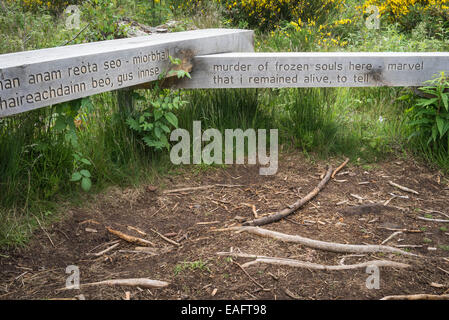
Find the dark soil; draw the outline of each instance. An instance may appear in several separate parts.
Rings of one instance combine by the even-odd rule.
[[[389,240],[387,245],[414,245],[420,247],[405,249],[425,257],[411,258],[396,254],[373,254],[347,257],[344,263],[349,264],[377,259],[391,260],[411,264],[408,269],[380,268],[380,289],[368,289],[365,282],[369,276],[365,269],[342,271],[323,271],[262,264],[253,265],[246,269],[250,277],[237,265],[252,260],[243,258],[228,258],[215,255],[221,251],[233,251],[294,259],[328,265],[338,265],[345,254],[321,251],[294,244],[244,233],[216,230],[239,224],[254,217],[251,205],[255,206],[258,215],[274,212],[284,208],[309,192],[319,183],[320,177],[326,170],[326,162],[310,162],[302,156],[289,154],[282,157],[278,173],[273,176],[260,176],[257,166],[238,165],[200,171],[195,167],[182,169],[181,174],[169,176],[160,180],[158,186],[147,186],[137,189],[112,189],[96,197],[82,208],[69,208],[61,221],[36,232],[28,248],[3,252],[0,256],[0,299],[50,299],[73,298],[81,294],[87,299],[123,299],[128,290],[132,299],[377,299],[388,295],[421,293],[436,294],[447,293],[449,288],[449,224],[418,220],[418,216],[448,220],[449,189],[448,182],[440,174],[410,160],[394,160],[360,168],[349,164],[314,199],[288,218],[263,227],[272,230],[327,241],[351,244],[379,244],[391,235],[395,229],[407,229],[421,232],[404,232]],[[128,278],[147,278],[171,282],[168,287],[161,289],[98,286],[82,288],[78,290],[57,290],[65,287],[67,276],[65,268],[70,265],[79,266],[81,284],[109,279]],[[91,255],[105,249],[118,238],[107,231],[106,226],[155,243],[158,254],[132,253],[136,245],[120,240],[118,247],[99,257]],[[213,187],[209,189],[165,194],[163,190],[215,184],[242,185],[231,187]],[[418,191],[420,195],[404,192],[388,184],[389,180]],[[409,198],[395,197],[385,208],[370,204],[383,203],[392,197],[391,193]],[[179,243],[179,247],[163,240],[152,229]],[[331,160],[334,167],[340,164],[340,160]],[[144,235],[129,226],[145,231]]]

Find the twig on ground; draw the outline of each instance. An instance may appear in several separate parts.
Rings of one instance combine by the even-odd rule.
[[[427,221],[434,222],[449,223],[449,220],[439,219],[428,218],[419,216],[418,215],[417,219]]]
[[[415,294],[411,295],[395,295],[383,297],[383,298],[379,300],[449,300],[449,295],[441,295],[421,294]]]
[[[241,204],[249,207],[252,209],[252,212],[255,218],[257,219],[258,217],[258,215],[255,205],[247,203],[243,203]]]
[[[174,245],[179,247],[180,245],[181,247],[181,244],[173,240],[166,237],[160,233],[153,229],[151,229],[151,231],[158,235],[160,237],[167,242]]]
[[[106,227],[107,230],[111,233],[126,241],[132,243],[136,243],[145,246],[152,245],[150,246],[155,246],[155,244],[150,241],[140,238],[128,235],[121,232],[117,230],[115,230],[109,227]]]
[[[40,221],[37,216],[34,215],[40,227],[43,231],[49,240],[53,247],[55,247],[55,246],[51,238],[46,230],[42,225],[40,222]]]
[[[234,261],[231,262],[236,265],[247,275],[250,280],[263,290],[265,290],[265,288],[252,277],[240,264]]]
[[[410,253],[393,247],[380,245],[357,245],[345,244],[315,240],[297,235],[291,235],[256,227],[234,227],[231,229],[241,232],[247,232],[261,236],[264,236],[287,242],[297,243],[309,247],[316,249],[334,252],[362,253],[383,252],[399,253],[404,255],[413,256],[417,256],[416,254]]]
[[[115,244],[107,248],[106,249],[94,254],[89,254],[97,257],[101,256],[115,248],[120,244],[118,243]]]
[[[136,231],[138,233],[144,236],[148,235],[147,234],[147,233],[135,227],[131,226],[127,226],[127,229],[130,230]]]
[[[325,176],[317,186],[308,194],[304,198],[300,199],[296,202],[288,207],[276,213],[253,220],[244,222],[243,225],[248,226],[259,226],[269,224],[280,220],[286,217],[294,212],[311,200],[322,190],[330,179],[331,175],[333,171],[332,166],[330,166]]]
[[[80,284],[80,287],[94,286],[101,285],[116,286],[114,285],[126,286],[146,288],[162,288],[166,287],[170,284],[164,281],[154,280],[149,279],[145,278],[131,278],[129,279],[120,279],[108,280],[84,284]],[[58,290],[68,290],[73,288],[68,287],[60,289]]]
[[[396,231],[387,238],[381,242],[382,245],[386,243],[394,237],[400,234],[402,234],[402,231]]]
[[[449,215],[443,212],[435,210],[429,210],[425,209],[422,211],[426,211],[424,212],[431,214],[431,213],[435,213],[440,214],[448,218],[449,218]]]
[[[421,233],[424,231],[420,230],[408,229],[392,228],[378,226],[377,228],[380,229],[384,229],[390,231],[400,231],[406,233]]]
[[[338,167],[333,172],[331,176],[332,179],[335,178],[336,174],[342,169],[344,168],[349,161],[349,158],[345,158],[347,159]]]
[[[368,267],[368,266],[387,267],[402,268],[406,268],[411,265],[392,261],[382,260],[377,260],[369,261],[361,263],[349,265],[325,265],[291,259],[285,258],[272,257],[256,256],[256,259],[241,265],[242,269],[255,264],[263,263],[287,266],[311,269],[320,270],[332,271],[345,270],[349,270]],[[244,257],[250,257],[255,255],[230,252],[226,253],[216,253],[220,255],[225,255],[237,257],[243,256]]]
[[[400,185],[391,181],[389,181],[389,183],[390,185],[395,187],[403,191],[411,193],[418,195],[419,195],[419,192],[418,192],[414,190]]]

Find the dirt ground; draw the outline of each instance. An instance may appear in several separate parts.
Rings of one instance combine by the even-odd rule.
[[[419,258],[387,253],[379,253],[360,256],[316,250],[300,245],[262,237],[244,232],[216,231],[254,218],[253,204],[258,215],[275,212],[286,207],[313,190],[326,170],[327,163],[307,160],[303,155],[287,154],[281,157],[277,174],[273,176],[260,176],[257,166],[239,165],[203,170],[193,167],[183,168],[179,174],[161,178],[157,186],[146,186],[136,189],[110,189],[82,207],[68,209],[64,219],[36,232],[27,249],[0,252],[0,299],[51,299],[74,298],[81,294],[87,299],[124,299],[127,290],[131,299],[376,299],[389,295],[422,293],[441,294],[449,291],[449,223],[419,220],[418,216],[436,219],[448,219],[449,183],[441,175],[411,160],[395,159],[369,166],[354,166],[350,163],[311,201],[287,219],[267,225],[262,228],[319,240],[349,244],[380,244],[398,229],[408,229],[389,240],[387,246],[417,246],[401,249],[424,256]],[[346,255],[344,264],[383,259],[411,264],[407,269],[380,267],[380,289],[367,289],[366,282],[369,275],[364,268],[354,270],[328,271],[263,264],[256,264],[246,268],[247,274],[238,266],[253,259],[218,256],[217,252],[230,251],[294,259],[328,265],[339,265]],[[168,287],[160,289],[100,286],[83,287],[79,290],[63,290],[68,276],[65,268],[71,264],[79,267],[81,284],[109,279],[128,278],[147,278],[171,282]],[[136,245],[124,241],[107,231],[106,227],[153,242],[152,253],[134,252]],[[207,189],[163,194],[164,190],[226,183],[232,187],[215,186]],[[387,208],[375,207],[370,210],[357,210],[361,204],[384,202],[391,199]],[[418,191],[419,195],[402,191],[390,185],[389,180]],[[101,256],[93,255],[116,243],[116,247]],[[334,159],[330,161],[335,168],[341,163],[341,159]],[[179,246],[164,240],[157,233],[177,242]]]

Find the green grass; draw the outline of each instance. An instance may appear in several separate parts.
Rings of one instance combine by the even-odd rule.
[[[208,262],[206,262],[200,259],[200,260],[195,261],[191,262],[186,262],[178,263],[174,268],[174,272],[175,276],[186,270],[193,271],[197,270],[211,272],[211,271],[207,265]]]

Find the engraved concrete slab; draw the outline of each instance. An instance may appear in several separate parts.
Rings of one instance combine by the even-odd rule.
[[[228,52],[241,52],[253,51],[253,31],[233,29],[204,29],[177,33],[157,34],[140,37],[106,41],[30,51],[0,55],[0,117],[6,116],[99,93],[128,87],[156,80],[169,66],[169,56],[177,57],[182,51],[190,52],[194,55],[204,55]]]
[[[382,86],[419,86],[442,71],[449,72],[449,52],[415,53],[394,52],[358,53],[331,52],[309,53],[250,53],[230,53],[198,56],[193,59],[192,79],[185,79],[175,85],[180,88],[271,88],[294,87],[359,87]]]

